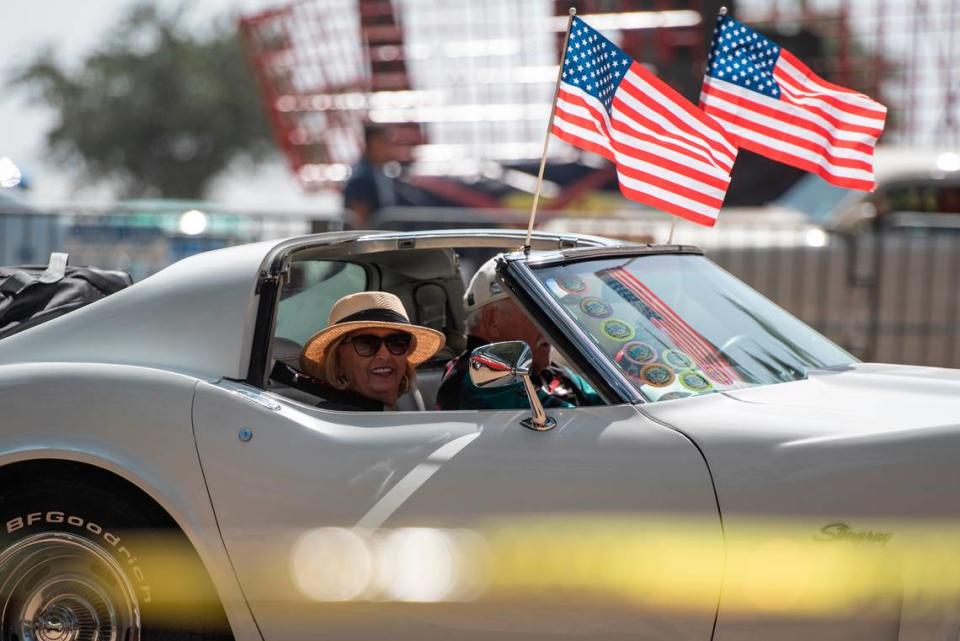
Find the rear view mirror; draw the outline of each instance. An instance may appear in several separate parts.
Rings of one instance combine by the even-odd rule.
[[[523,341],[510,341],[490,344],[479,347],[472,352],[469,361],[469,372],[471,383],[480,388],[498,388],[515,383],[517,378],[521,379],[527,394],[533,416],[522,421],[523,426],[539,431],[547,431],[556,426],[555,420],[546,416],[531,380],[530,371],[532,364],[532,355],[529,346]]]

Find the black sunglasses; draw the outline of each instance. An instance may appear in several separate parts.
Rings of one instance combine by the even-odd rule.
[[[357,355],[364,357],[372,357],[380,350],[381,344],[385,345],[388,351],[394,355],[402,355],[408,353],[414,337],[409,333],[403,332],[397,332],[384,337],[368,334],[355,335],[344,340],[344,343],[351,343]]]

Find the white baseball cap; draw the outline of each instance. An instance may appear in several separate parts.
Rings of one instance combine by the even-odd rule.
[[[477,271],[472,278],[464,296],[464,307],[467,312],[471,312],[493,302],[509,298],[498,278],[496,272],[496,265],[497,255],[484,263]]]

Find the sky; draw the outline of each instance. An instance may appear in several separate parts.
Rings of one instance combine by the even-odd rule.
[[[32,184],[25,198],[39,205],[58,205],[73,203],[100,206],[112,202],[112,194],[103,188],[78,191],[68,171],[45,160],[44,136],[53,121],[53,111],[41,104],[33,104],[25,94],[4,88],[3,81],[15,68],[29,60],[37,49],[46,44],[52,44],[63,62],[78,59],[97,46],[100,39],[135,0],[0,0],[0,158],[8,157],[14,160]],[[214,185],[211,199],[222,203],[266,208],[273,211],[329,210],[337,206],[339,199],[328,195],[304,195],[279,157],[275,162],[257,168],[255,178],[245,171],[234,171]],[[166,7],[185,6],[190,20],[198,24],[222,15],[253,13],[287,3],[281,0],[155,0],[154,4]]]

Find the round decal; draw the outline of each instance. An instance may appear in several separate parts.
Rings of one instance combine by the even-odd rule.
[[[658,399],[659,401],[668,400],[672,400],[689,397],[692,395],[688,392],[674,391],[665,394]]]
[[[580,303],[580,308],[588,317],[599,319],[610,317],[613,313],[613,309],[609,304],[598,298],[590,297],[586,297]]]
[[[603,322],[601,326],[603,334],[614,341],[624,342],[634,338],[634,331],[632,327],[623,321],[618,319],[610,319]]]
[[[580,277],[574,276],[559,277],[556,282],[560,289],[570,294],[582,294],[586,289],[586,285]]]
[[[693,371],[685,371],[678,374],[678,378],[681,385],[687,389],[697,392],[704,392],[712,389],[712,385],[708,379],[700,373]]]
[[[677,370],[683,370],[691,368],[693,365],[693,360],[683,352],[678,350],[668,349],[662,353],[662,359],[664,363]]]
[[[655,387],[666,387],[673,383],[675,376],[674,372],[666,366],[659,364],[651,364],[644,366],[641,370],[641,376],[646,384]]]
[[[616,355],[615,360],[627,374],[633,377],[638,377],[642,366],[651,362],[656,359],[656,352],[649,344],[638,341],[634,341],[624,345],[622,349]]]

